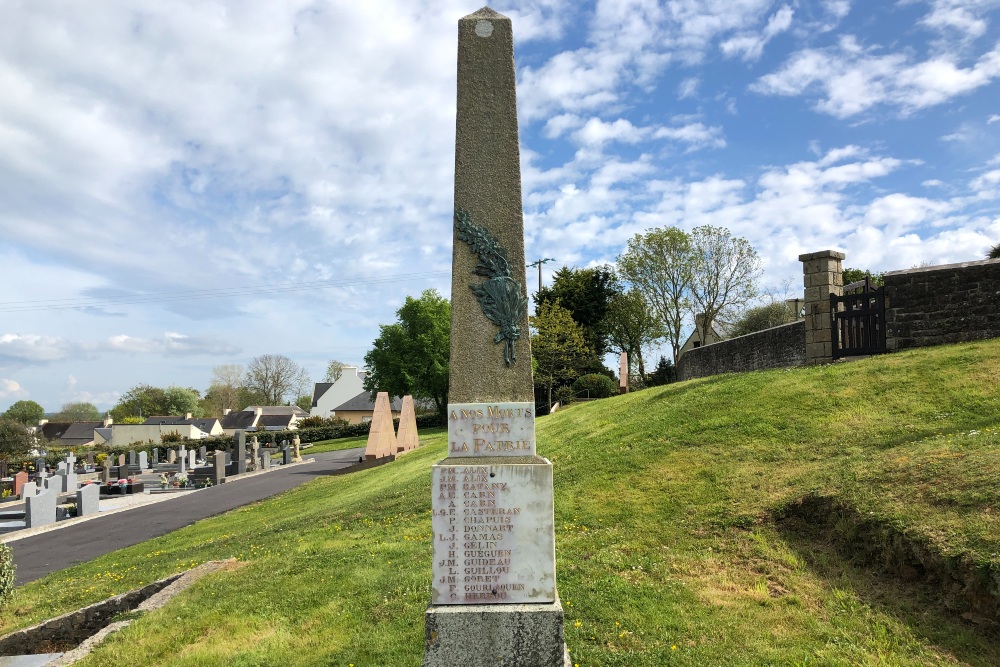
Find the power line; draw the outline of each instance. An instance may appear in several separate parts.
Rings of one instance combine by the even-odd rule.
[[[372,285],[423,280],[442,277],[450,275],[450,271],[438,271],[384,276],[377,278],[332,280],[297,283],[179,291],[103,297],[73,298],[0,302],[0,313],[25,312],[47,310],[75,309],[89,307],[115,305],[127,305],[223,298],[242,296],[264,295],[313,290],[335,287],[347,287],[361,285]]]

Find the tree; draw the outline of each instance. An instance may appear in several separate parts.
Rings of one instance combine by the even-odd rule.
[[[676,369],[672,360],[661,355],[654,370],[647,378],[647,385],[651,387],[667,384],[676,380]]]
[[[63,405],[59,412],[52,416],[51,421],[58,422],[95,421],[102,419],[102,414],[94,404],[87,402],[71,402]]]
[[[168,403],[164,389],[145,384],[140,384],[131,388],[120,398],[118,403],[108,412],[115,422],[122,423],[123,418],[127,417],[138,418],[145,418],[155,415],[168,415],[167,409]]]
[[[204,416],[203,410],[200,404],[200,392],[192,388],[186,388],[175,386],[171,386],[164,390],[165,404],[165,410],[163,414],[168,415],[182,416],[190,412],[194,418],[198,418]]]
[[[844,268],[842,274],[842,282],[844,286],[856,282],[860,282],[868,275],[873,286],[878,287],[884,285],[884,273],[873,273],[869,271],[855,268]]]
[[[243,387],[245,368],[240,364],[223,364],[212,368],[209,388],[206,392],[204,411],[216,415],[222,415],[225,410],[239,410],[252,403],[243,403],[240,399],[240,392]]]
[[[374,395],[381,390],[393,396],[413,395],[417,399],[433,400],[439,415],[443,415],[447,407],[450,343],[450,302],[438,294],[436,290],[424,290],[418,300],[408,296],[403,305],[396,313],[399,320],[394,324],[380,326],[380,334],[363,360],[369,370],[364,381],[364,388]]]
[[[738,311],[744,308],[758,296],[757,282],[761,273],[761,263],[756,251],[745,238],[732,236],[728,229],[706,225],[695,228],[690,234],[692,259],[691,300],[696,311],[704,314],[701,324],[700,336],[703,341],[708,339],[708,333],[714,322],[732,321]]]
[[[583,328],[573,319],[569,311],[558,303],[550,304],[546,302],[541,304],[531,322],[534,332],[531,337],[532,361],[535,385],[546,391],[549,406],[552,406],[552,391],[554,386],[570,382],[581,374],[581,370],[593,355],[593,350],[588,346]]]
[[[310,412],[312,405],[312,396],[307,394],[302,395],[298,396],[294,404],[306,412]]]
[[[45,412],[44,408],[37,402],[30,400],[19,400],[11,405],[3,414],[4,417],[23,425],[37,425],[38,421],[44,418]]]
[[[734,324],[730,332],[732,337],[740,336],[793,322],[797,319],[795,314],[788,304],[782,301],[776,301],[771,303],[750,308],[744,312]]]
[[[348,365],[337,360],[331,360],[328,364],[326,372],[325,381],[333,383],[340,379],[344,369]]]
[[[296,398],[303,393],[302,389],[312,383],[306,370],[284,355],[266,354],[254,358],[247,367],[244,384],[249,391],[260,395],[265,405],[284,405],[287,397]]]
[[[1000,259],[1000,243],[996,244],[998,245],[993,246],[990,250],[987,255],[987,259]]]
[[[27,453],[33,445],[33,439],[26,429],[25,425],[5,416],[0,418],[0,460],[7,461]]]
[[[598,359],[602,358],[607,350],[607,337],[604,329],[608,308],[613,297],[623,292],[615,274],[608,265],[584,269],[561,268],[554,274],[552,287],[542,287],[535,295],[536,310],[543,303],[554,304],[558,301],[562,307],[569,311],[574,320],[582,327],[586,340]]]
[[[604,327],[609,347],[614,351],[627,353],[630,368],[637,363],[640,380],[645,381],[645,370],[642,352],[642,348],[656,342],[667,335],[662,321],[652,310],[641,292],[633,288],[627,292],[616,294],[610,300]]]
[[[619,274],[642,294],[663,325],[666,339],[670,342],[675,362],[683,341],[681,337],[685,319],[689,309],[689,293],[693,278],[693,262],[691,240],[688,234],[676,227],[649,229],[643,234],[638,234],[628,242],[626,251],[617,258]]]

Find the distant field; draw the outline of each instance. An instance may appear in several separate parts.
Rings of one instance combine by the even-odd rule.
[[[988,595],[982,599],[912,562],[915,553],[1000,592],[1000,340],[903,352],[846,364],[699,379],[571,407],[537,421],[539,452],[555,465],[558,588],[566,610],[566,636],[574,663],[583,667],[631,666],[998,665],[1000,653]],[[214,574],[114,637],[82,664],[91,667],[147,665],[338,665],[360,667],[419,665],[423,651],[423,615],[430,587],[430,465],[445,455],[445,435],[439,430],[423,434],[421,448],[388,465],[344,476],[319,479],[279,497],[211,519],[26,585],[0,614],[0,631],[9,631],[211,559],[236,557],[249,563],[237,572]],[[328,442],[331,450],[364,445],[364,438]]]

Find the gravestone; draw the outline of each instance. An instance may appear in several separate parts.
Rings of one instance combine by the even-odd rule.
[[[26,528],[32,528],[52,524],[56,522],[56,516],[57,494],[54,490],[47,490],[35,495],[27,496],[25,500],[26,504],[25,516]]]
[[[217,485],[223,483],[225,479],[227,459],[228,455],[223,450],[216,450],[214,458],[213,477],[213,483]]]
[[[236,461],[237,474],[243,474],[247,472],[246,453],[246,436],[244,430],[238,430],[236,438],[236,451],[234,456]],[[254,440],[256,440],[256,436],[254,436]]]
[[[67,469],[67,465],[65,461],[61,461],[57,463],[56,474],[64,474]]]
[[[118,466],[117,471],[117,478],[120,480],[127,480],[129,477],[129,467],[124,464]]]
[[[177,462],[179,467],[178,470],[179,473],[185,473],[187,470],[187,457],[186,453],[183,449],[178,453]]]
[[[282,448],[282,465],[289,465],[291,462],[291,452],[290,447],[286,445],[286,446]]]
[[[292,444],[294,449],[293,457],[293,461],[297,462],[301,462],[301,449],[300,451],[301,441],[300,437],[297,433],[293,438]]]
[[[197,452],[194,450],[188,450],[188,465],[189,469],[194,470],[197,465]]]
[[[36,474],[44,475],[45,469],[46,467],[45,458],[40,457],[35,459],[34,464]]]
[[[138,465],[138,461],[136,453],[134,450],[128,450],[128,465],[134,467]]]
[[[177,455],[176,451],[172,448],[167,450],[167,463],[172,464],[176,463]]]
[[[398,431],[396,441],[396,452],[405,452],[413,450],[419,445],[419,441],[415,416],[413,400],[412,396],[407,395],[403,397]]]
[[[94,484],[87,484],[80,488],[76,493],[77,515],[79,517],[97,514],[99,513],[99,504],[100,490],[98,485]]]
[[[111,480],[111,472],[110,457],[106,459],[101,471],[101,480],[102,484],[108,484]]]
[[[459,20],[455,187],[448,422],[448,457],[432,466],[433,581],[431,603],[425,615],[425,667],[469,667],[504,666],[559,667],[569,664],[564,642],[563,613],[556,588],[552,463],[536,455],[533,392],[525,281],[524,238],[511,20],[486,7]]]
[[[259,469],[260,453],[260,448],[256,436],[251,437],[249,462],[248,467],[249,470],[255,470]]]
[[[140,451],[138,454],[138,467],[142,470],[146,470],[149,468],[148,455],[146,451]]]
[[[388,392],[378,392],[373,413],[365,454],[365,460],[371,460],[380,459],[395,454],[396,450],[395,434]]]
[[[13,495],[21,499],[24,485],[28,483],[29,478],[28,473],[22,470],[15,474],[13,478],[14,485],[13,488]]]
[[[65,493],[74,493],[77,489],[77,475],[72,469],[63,471],[58,477],[60,482],[59,487],[59,491]]]
[[[126,458],[124,453],[118,455],[118,460],[117,458],[118,466],[120,466],[126,465]]]
[[[39,485],[35,482],[27,482],[22,486],[21,493],[21,499],[23,500],[28,497],[36,495],[39,489]]]
[[[94,451],[88,451],[86,455],[86,460],[88,468],[93,468],[95,459],[94,458]]]
[[[151,461],[154,466],[158,464],[160,459],[159,455],[160,451],[158,447],[153,447],[152,452]]]
[[[269,470],[271,466],[271,455],[269,451],[264,451],[261,456],[261,470]]]
[[[203,461],[207,461],[207,447],[203,445],[199,447],[198,454],[198,458]]]

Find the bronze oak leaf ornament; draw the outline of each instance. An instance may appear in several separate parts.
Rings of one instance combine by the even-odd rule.
[[[470,248],[479,258],[474,273],[487,278],[483,283],[470,285],[470,288],[477,297],[483,313],[499,330],[494,339],[494,344],[505,340],[504,361],[508,367],[516,362],[514,344],[521,334],[520,324],[527,310],[527,299],[520,284],[512,278],[512,273],[506,251],[486,229],[474,223],[469,212],[462,209],[455,209],[455,223],[458,239],[468,244]]]

